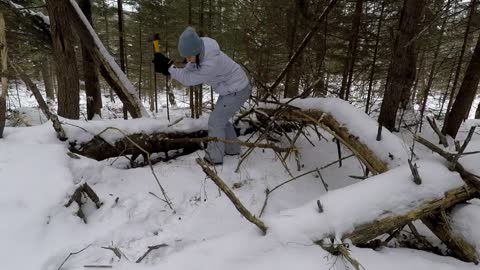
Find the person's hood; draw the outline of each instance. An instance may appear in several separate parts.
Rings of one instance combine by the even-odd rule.
[[[203,49],[200,55],[200,62],[201,62],[212,57],[216,56],[220,54],[220,48],[218,42],[213,39],[206,37],[202,37],[203,45]]]

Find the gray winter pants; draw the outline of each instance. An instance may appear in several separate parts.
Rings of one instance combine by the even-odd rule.
[[[233,125],[228,121],[241,107],[249,97],[251,92],[251,87],[250,85],[244,89],[238,92],[222,96],[219,97],[213,111],[210,115],[208,123],[208,133],[209,137],[215,137],[230,140],[238,140]],[[206,151],[206,157],[210,162],[217,163],[222,163],[223,161],[224,154],[235,155],[240,153],[240,145],[234,144],[226,144],[219,142],[209,142]]]

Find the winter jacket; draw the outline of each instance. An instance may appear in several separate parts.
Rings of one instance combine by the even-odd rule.
[[[221,51],[217,42],[213,39],[206,37],[202,37],[203,49],[200,55],[200,64],[198,67],[196,63],[189,63],[183,68],[176,68],[175,66],[171,66],[168,70],[172,78],[187,86],[191,86],[201,84],[206,84],[212,86],[213,90],[221,96],[241,91],[249,85],[249,81],[243,69],[229,57]]]

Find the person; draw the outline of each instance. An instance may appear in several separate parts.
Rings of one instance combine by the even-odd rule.
[[[219,96],[213,111],[210,115],[208,122],[208,136],[229,140],[237,140],[237,136],[233,126],[229,120],[241,107],[250,96],[251,90],[251,85],[247,76],[243,69],[227,55],[220,50],[219,45],[214,39],[206,37],[200,38],[192,27],[187,27],[180,36],[178,42],[178,51],[180,55],[186,59],[187,63],[184,68],[179,68],[174,65],[172,60],[160,53],[156,53],[154,58],[155,70],[178,81],[182,84],[188,86],[203,84],[210,85]],[[204,160],[213,165],[223,164],[224,155],[238,155],[240,152],[240,145],[236,144],[226,144],[217,141],[208,143]]]

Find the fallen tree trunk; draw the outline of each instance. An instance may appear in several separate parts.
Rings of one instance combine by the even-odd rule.
[[[287,109],[276,118],[279,120],[283,120],[301,122],[320,126],[341,141],[345,146],[349,148],[356,157],[359,158],[372,173],[377,174],[382,173],[388,170],[387,164],[381,160],[364,144],[359,141],[357,137],[350,132],[347,128],[343,126],[330,114],[317,110],[301,110],[293,107]],[[258,110],[267,115],[272,117],[277,110],[273,109],[262,108]],[[260,121],[264,120],[268,120],[266,116],[259,113],[257,113],[257,117]]]
[[[128,135],[129,139],[125,137],[112,143],[108,142],[99,135],[95,135],[93,139],[85,143],[70,142],[70,151],[97,160],[102,160],[123,155],[130,155],[137,156],[145,153],[133,143],[136,143],[149,153],[156,153],[167,152],[171,150],[176,150],[183,149],[184,153],[189,153],[201,149],[201,144],[193,139],[198,138],[203,138],[207,137],[208,132],[204,130],[194,132],[189,133],[183,132],[163,132],[151,134],[149,135],[140,133]]]
[[[343,235],[342,239],[350,239],[356,245],[364,244],[384,234],[393,232],[396,228],[400,228],[410,222],[420,219],[428,218],[439,213],[442,209],[447,209],[459,203],[465,202],[479,196],[475,189],[467,185],[463,186],[446,192],[444,197],[437,199],[425,202],[411,210],[403,214],[390,216],[357,226],[351,233]],[[450,248],[457,258],[465,261],[478,263],[478,258],[474,248],[470,244],[460,237],[455,236],[445,229],[445,224],[434,224],[435,219],[428,219],[434,222],[427,222],[427,226],[439,237]],[[454,247],[452,249],[452,243]]]

